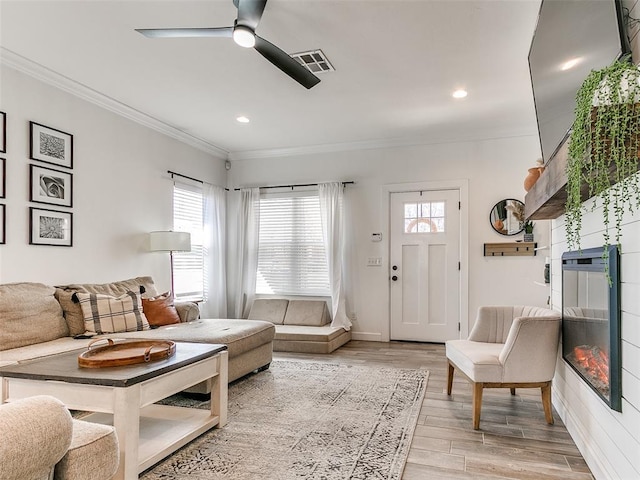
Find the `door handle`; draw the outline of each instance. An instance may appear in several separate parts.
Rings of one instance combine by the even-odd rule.
[[[392,281],[397,281],[398,279],[399,278],[395,275],[394,274],[391,278]]]

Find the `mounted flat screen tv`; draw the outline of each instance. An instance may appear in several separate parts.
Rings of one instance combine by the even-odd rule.
[[[623,20],[621,0],[542,0],[537,23],[528,58],[542,153],[545,164],[552,158],[568,136],[574,120],[575,96],[582,83],[591,71],[603,68],[630,51]]]

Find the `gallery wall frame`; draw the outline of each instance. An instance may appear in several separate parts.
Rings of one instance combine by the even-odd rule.
[[[6,148],[7,128],[7,117],[5,112],[0,111],[0,153],[6,153]]]
[[[65,132],[30,121],[30,159],[52,164],[71,169],[73,166],[73,135]]]
[[[2,158],[0,158],[0,199],[2,199],[6,198],[6,159]]]
[[[73,244],[73,227],[73,213],[60,211],[29,207],[29,230],[30,232],[29,245],[41,245],[71,247]]]
[[[49,204],[67,207],[72,207],[73,179],[73,174],[68,172],[61,171],[46,167],[33,164],[30,164],[30,196],[29,198],[31,202]]]
[[[6,207],[4,204],[0,204],[0,244],[5,244],[6,242]]]

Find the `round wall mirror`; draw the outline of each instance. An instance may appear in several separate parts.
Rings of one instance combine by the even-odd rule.
[[[523,231],[524,215],[524,203],[515,199],[505,199],[496,203],[491,210],[490,215],[490,223],[492,227],[497,233],[507,236],[515,235]]]

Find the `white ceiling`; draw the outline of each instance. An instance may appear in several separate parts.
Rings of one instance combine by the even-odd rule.
[[[133,30],[137,28],[232,26],[237,12],[231,0],[184,1],[156,0],[126,1],[101,0],[49,1],[0,1],[2,54],[18,55],[216,147],[236,158],[279,152],[321,149],[349,149],[356,145],[410,144],[498,137],[537,133],[528,69],[527,55],[541,0],[269,0],[257,33],[289,53],[321,48],[337,71],[319,75],[322,81],[309,91],[290,79],[252,49],[242,49],[226,38],[148,39]],[[459,87],[469,90],[468,98],[454,100],[450,93]],[[251,124],[241,125],[234,119],[241,114],[251,118]]]

